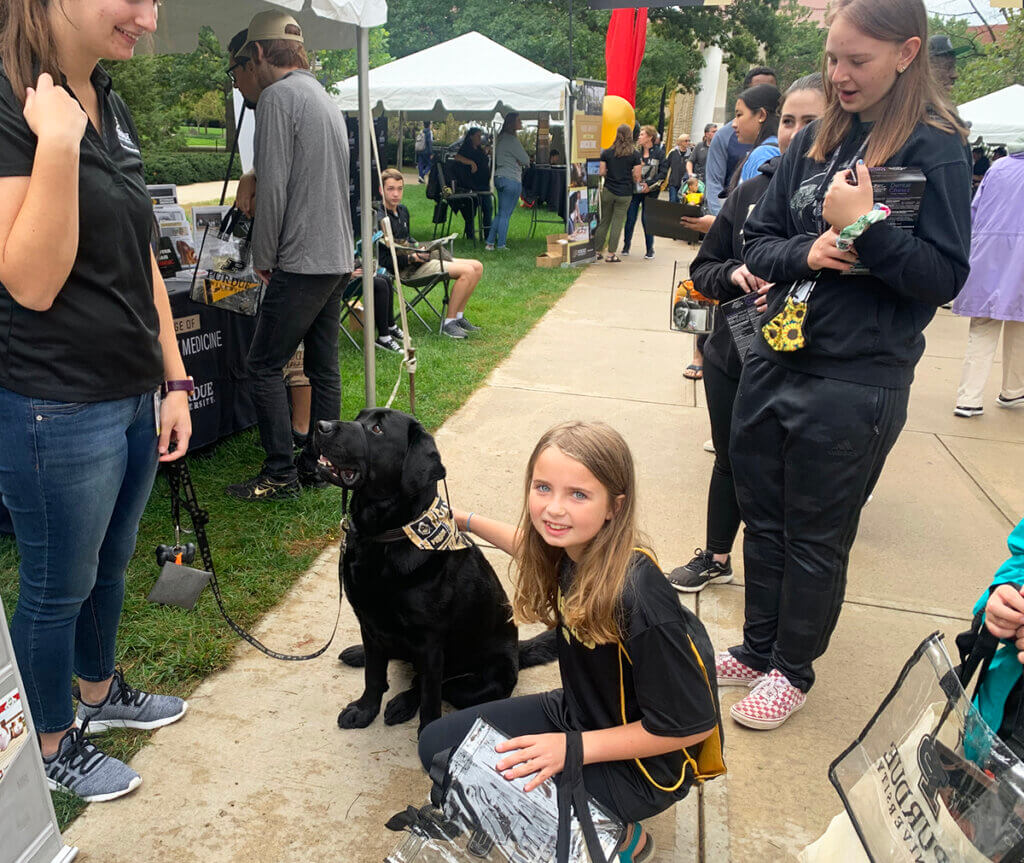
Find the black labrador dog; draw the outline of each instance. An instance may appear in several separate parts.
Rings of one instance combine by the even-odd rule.
[[[434,440],[413,417],[393,409],[364,409],[353,422],[318,422],[314,442],[320,453],[320,473],[326,480],[351,492],[350,525],[340,567],[341,582],[360,624],[362,644],[342,652],[341,659],[351,665],[365,665],[365,688],[361,696],[342,710],[337,720],[341,728],[366,728],[379,713],[391,658],[409,661],[414,671],[412,687],[389,700],[384,713],[385,724],[399,724],[419,713],[419,730],[442,714],[442,698],[459,709],[511,695],[520,669],[554,660],[557,651],[552,631],[520,644],[508,599],[493,569],[475,544],[460,550],[423,550],[400,531],[430,509],[437,497],[437,482],[447,476]]]

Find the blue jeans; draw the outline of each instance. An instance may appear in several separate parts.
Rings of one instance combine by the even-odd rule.
[[[431,153],[425,151],[416,154],[417,160],[417,167],[418,177],[421,179],[425,178],[429,172],[431,157]]]
[[[623,245],[623,251],[628,252],[631,246],[631,242],[639,210],[643,203],[643,209],[641,215],[641,220],[645,236],[647,254],[654,254],[654,235],[647,231],[645,194],[634,194],[626,215]]]
[[[11,514],[21,558],[19,596],[12,620],[12,640],[37,732],[60,732],[71,726],[74,718],[71,696],[72,672],[87,681],[103,681],[114,672],[116,635],[124,596],[124,573],[135,548],[138,525],[154,482],[158,457],[152,393],[108,402],[84,404],[31,399],[0,387],[0,495]]]
[[[670,203],[678,203],[680,199],[679,192],[681,187],[677,186],[667,186],[668,190],[669,200]]]
[[[500,176],[496,176],[494,181],[498,196],[498,211],[486,239],[487,244],[502,248],[506,248],[508,230],[511,216],[521,195],[522,189],[521,182]]]

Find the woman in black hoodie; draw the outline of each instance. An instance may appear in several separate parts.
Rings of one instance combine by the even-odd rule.
[[[696,549],[694,559],[672,571],[668,577],[673,587],[682,592],[698,592],[709,584],[724,584],[732,581],[731,551],[740,525],[740,518],[729,455],[729,443],[734,403],[742,369],[742,362],[723,314],[719,313],[704,346],[704,386],[715,451],[715,462],[709,487],[705,546]],[[689,270],[695,289],[703,295],[724,303],[753,292],[765,292],[768,283],[749,272],[742,259],[744,222],[767,189],[781,158],[777,157],[761,165],[759,174],[741,183],[730,195],[704,239]],[[815,73],[795,81],[786,92],[777,132],[779,149],[785,153],[797,132],[822,115],[825,106],[822,75]]]
[[[736,402],[730,451],[740,512],[744,521],[745,611],[743,642],[718,658],[718,684],[754,684],[750,694],[731,708],[733,719],[752,728],[775,728],[801,707],[814,680],[812,662],[825,652],[844,597],[847,565],[861,510],[904,423],[913,370],[925,347],[922,332],[938,306],[954,298],[967,277],[970,239],[970,170],[965,149],[966,131],[933,78],[926,49],[927,16],[923,0],[836,0],[830,13],[824,65],[827,105],[823,119],[797,135],[745,227],[744,260],[751,273],[773,284],[763,327],[746,358]],[[873,205],[870,166],[902,167],[921,172],[926,180],[915,229],[903,229]]]

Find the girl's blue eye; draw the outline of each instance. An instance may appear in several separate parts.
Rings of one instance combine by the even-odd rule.
[[[534,486],[535,491],[547,493],[546,492],[550,490],[548,485],[543,483],[539,483]]]
[[[573,497],[578,500],[583,500],[587,499],[586,494],[582,491],[577,490],[573,492]]]

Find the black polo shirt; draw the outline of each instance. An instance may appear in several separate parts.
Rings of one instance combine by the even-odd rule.
[[[102,137],[90,123],[81,143],[79,173],[79,248],[71,273],[48,311],[36,312],[19,305],[0,282],[0,386],[29,397],[71,402],[96,402],[133,396],[158,388],[163,378],[162,355],[158,341],[159,321],[153,298],[150,240],[153,223],[152,203],[145,184],[137,133],[126,105],[111,89],[110,77],[98,65],[91,76],[102,108]],[[0,177],[29,177],[32,171],[37,140],[24,119],[22,105],[14,95],[9,80],[0,65]],[[68,206],[66,201],[52,200],[50,207]]]

